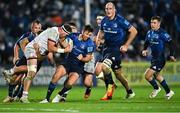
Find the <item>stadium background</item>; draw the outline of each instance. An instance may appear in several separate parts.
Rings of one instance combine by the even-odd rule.
[[[45,0],[4,0],[0,2],[0,74],[4,68],[8,68],[12,67],[13,49],[14,44],[19,37],[30,29],[29,23],[38,17],[41,21],[44,29],[50,26],[61,25],[61,24],[70,21],[74,21],[81,30],[84,24],[91,23],[94,27],[96,29],[95,34],[98,28],[96,24],[95,19],[98,14],[104,14],[104,4],[108,1],[106,0]],[[147,62],[151,57],[145,58],[140,55],[144,43],[144,39],[146,32],[149,28],[149,24],[150,18],[154,15],[159,15],[163,17],[163,28],[167,30],[172,37],[175,43],[174,47],[176,51],[176,56],[179,61],[180,55],[180,11],[180,0],[110,0],[115,3],[117,8],[117,12],[122,15],[132,23],[138,30],[138,34],[135,40],[132,45],[129,49],[128,53],[124,55],[123,64],[124,70],[131,84],[136,85],[148,85],[144,78],[143,74],[145,70],[149,64]],[[165,68],[163,72],[164,76],[170,84],[180,84],[180,62],[175,63],[168,63]],[[42,68],[33,83],[35,85],[47,85],[49,82],[53,73],[53,69],[45,62]],[[6,84],[1,75],[0,78],[0,85],[4,85]],[[58,60],[59,55],[55,54],[56,60]],[[79,80],[78,84],[81,84],[81,80]],[[59,82],[60,85],[64,79]]]

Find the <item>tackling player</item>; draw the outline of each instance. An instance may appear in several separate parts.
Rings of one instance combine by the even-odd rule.
[[[62,99],[64,94],[69,91],[76,82],[81,74],[83,76],[84,68],[85,63],[89,62],[92,58],[92,54],[95,48],[94,42],[90,39],[91,34],[92,36],[93,29],[90,25],[86,25],[83,30],[82,33],[83,34],[75,33],[71,34],[70,37],[73,41],[73,48],[71,54],[70,52],[67,58],[65,63],[64,61],[61,66],[60,65],[59,70],[61,70],[61,73],[58,75],[62,76],[66,74],[68,74],[68,78],[64,85],[63,89],[60,91],[52,101],[53,103],[57,103],[58,102]]]
[[[44,58],[49,52],[56,53],[54,52],[61,53],[70,52],[71,50],[68,44],[67,47],[65,49],[57,46],[58,43],[63,43],[61,42],[65,41],[67,34],[68,36],[71,32],[71,28],[69,25],[65,24],[60,27],[55,27],[49,28],[44,31],[39,35],[31,42],[25,47],[25,55],[27,60],[27,64],[28,72],[26,77],[24,81],[24,89],[23,94],[20,100],[24,103],[29,103],[28,96],[28,92],[32,81],[36,74],[37,68],[37,63],[40,59],[44,59]]]

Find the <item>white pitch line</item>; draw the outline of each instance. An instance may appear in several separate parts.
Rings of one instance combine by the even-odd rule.
[[[12,110],[25,111],[49,111],[56,112],[54,111],[58,112],[56,111],[65,112],[72,112],[70,113],[75,112],[80,112],[78,110],[68,109],[58,109],[60,110],[55,109],[51,109],[43,108],[44,109],[40,108],[42,109],[36,108],[38,109],[32,108],[0,108],[0,110]]]

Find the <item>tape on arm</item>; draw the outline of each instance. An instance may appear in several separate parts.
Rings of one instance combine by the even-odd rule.
[[[64,49],[58,48],[57,51],[59,53],[64,53]]]

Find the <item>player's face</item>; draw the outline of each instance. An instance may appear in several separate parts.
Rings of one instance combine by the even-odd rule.
[[[86,31],[84,31],[82,35],[82,38],[85,42],[91,35],[92,37],[92,32]]]
[[[108,3],[105,8],[106,16],[110,18],[113,18],[115,15],[115,8],[113,4],[112,3]]]
[[[96,22],[99,27],[101,23],[103,17],[98,16],[100,17],[98,17],[97,15]]]
[[[77,28],[74,26],[70,26],[72,30],[73,33],[76,33],[77,32]]]
[[[41,26],[42,28],[41,24],[35,23],[33,23],[31,27],[31,31],[37,35],[41,30]]]
[[[154,30],[158,30],[160,27],[160,22],[156,20],[151,20],[151,29]]]

